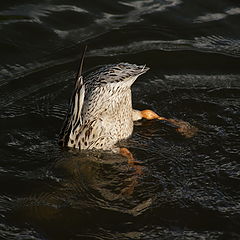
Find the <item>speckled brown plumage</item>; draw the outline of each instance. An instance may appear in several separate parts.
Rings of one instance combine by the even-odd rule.
[[[93,149],[114,150],[116,142],[127,138],[132,134],[133,128],[133,122],[137,117],[134,110],[132,109],[131,86],[137,78],[140,75],[146,72],[150,68],[127,63],[120,63],[105,66],[83,78],[80,67],[80,73],[78,74],[71,102],[69,112],[67,116],[60,135],[59,143],[63,146],[71,147],[79,149]]]

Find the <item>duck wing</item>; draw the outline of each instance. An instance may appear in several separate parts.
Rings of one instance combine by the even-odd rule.
[[[83,80],[82,71],[85,54],[87,48],[86,45],[82,53],[80,62],[78,70],[76,77],[76,79],[74,91],[71,98],[69,110],[65,120],[61,131],[59,135],[59,145],[64,146],[66,146],[69,139],[70,134],[75,131],[75,130],[80,124],[81,126],[83,121],[82,119],[82,115],[81,115],[83,107],[85,95],[85,85]]]

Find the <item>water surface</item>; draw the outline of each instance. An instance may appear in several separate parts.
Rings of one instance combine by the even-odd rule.
[[[64,1],[44,0],[38,3],[30,0],[6,1],[0,4],[0,161],[0,239],[188,239],[240,239],[240,183],[239,159],[240,73],[239,61],[240,53],[240,4],[236,1],[219,0],[205,1],[176,0],[88,1]],[[123,157],[107,153],[82,153],[72,150],[64,150],[58,147],[57,138],[66,113],[83,44],[89,45],[84,67],[86,72],[107,63],[127,62],[147,65],[151,69],[136,81],[132,88],[134,109],[151,109],[166,117],[184,120],[199,128],[199,132],[194,138],[186,139],[178,134],[172,126],[158,121],[143,121],[136,124],[132,138],[122,144],[130,149],[140,164],[132,168]]]

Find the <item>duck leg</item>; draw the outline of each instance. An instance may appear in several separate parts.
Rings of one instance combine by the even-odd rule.
[[[192,137],[197,133],[198,129],[187,122],[181,120],[173,119],[168,119],[164,117],[159,116],[159,115],[151,110],[143,110],[141,111],[133,109],[133,113],[132,115],[133,121],[135,121],[143,119],[151,120],[156,119],[169,122],[175,126],[177,127],[177,132],[178,132],[182,135],[187,138],[191,138]]]
[[[119,149],[120,154],[128,159],[128,163],[131,164],[137,163],[139,162],[135,161],[133,156],[131,152],[126,148],[123,147]]]
[[[128,159],[128,165],[133,169],[134,169],[133,175],[129,178],[127,182],[128,182],[126,187],[125,187],[121,190],[121,194],[130,196],[134,191],[135,188],[138,184],[138,180],[139,176],[143,174],[142,167],[141,165],[138,165],[139,161],[136,161],[133,156],[131,152],[126,148],[120,148],[119,151],[120,154]]]
[[[130,166],[135,169],[135,171],[138,175],[142,174],[142,167],[138,164],[142,163],[138,161],[134,159],[134,158],[131,152],[126,148],[123,147],[119,149],[120,154],[125,157],[127,158],[129,166]]]

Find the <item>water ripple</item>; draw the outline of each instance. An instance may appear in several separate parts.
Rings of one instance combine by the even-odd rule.
[[[205,37],[197,37],[192,40],[188,40],[182,39],[171,41],[164,41],[160,40],[135,42],[122,46],[107,47],[100,50],[100,49],[91,50],[89,54],[93,56],[112,56],[120,54],[125,54],[130,52],[135,53],[151,50],[174,51],[178,51],[189,50],[216,53],[229,55],[235,57],[239,57],[240,55],[239,40],[232,39],[228,39],[221,36],[209,36]]]
[[[239,201],[240,192],[239,151],[240,80],[239,69],[239,5],[222,0],[214,0],[210,2],[181,0],[91,1],[72,1],[67,4],[63,1],[45,0],[36,4],[28,0],[19,2],[3,1],[0,7],[1,58],[0,71],[0,190],[0,239],[167,239],[239,239],[240,234]],[[88,49],[83,70],[91,71],[102,65],[123,61],[148,65],[151,70],[136,81],[132,88],[134,109],[151,109],[166,117],[185,120],[198,128],[199,132],[194,138],[184,139],[172,125],[158,121],[140,121],[135,123],[133,137],[119,144],[129,148],[139,164],[129,165],[126,159],[110,153],[96,152],[83,152],[59,148],[57,144],[58,134],[68,107],[68,102],[72,92],[75,74],[83,44],[88,44]]]

